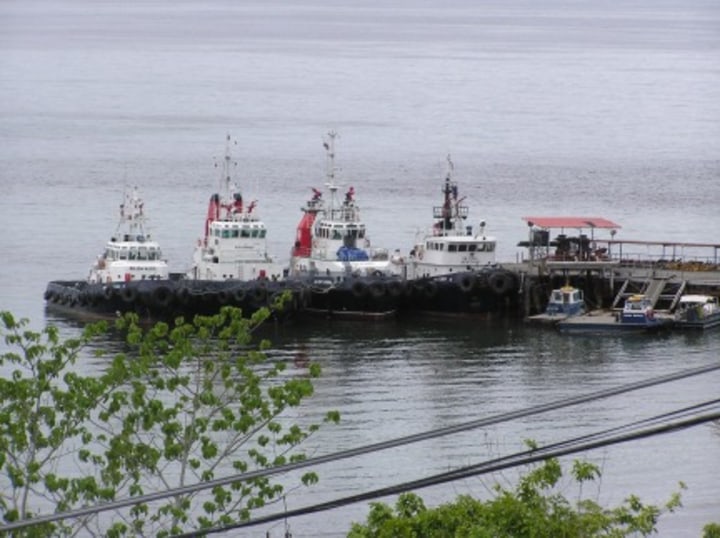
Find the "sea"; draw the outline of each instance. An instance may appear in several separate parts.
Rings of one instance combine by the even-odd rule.
[[[269,251],[287,261],[304,201],[326,182],[324,136],[335,130],[339,188],[353,187],[373,245],[406,252],[432,221],[432,207],[439,204],[449,155],[473,227],[483,222],[498,242],[497,261],[515,261],[524,254],[517,243],[527,238],[526,216],[600,216],[620,224],[617,239],[717,243],[720,229],[720,3],[713,0],[570,1],[492,0],[270,0],[4,0],[0,5],[0,309],[30,320],[33,329],[54,323],[65,337],[77,335],[83,325],[45,311],[43,293],[48,280],[83,279],[115,228],[124,190],[139,187],[152,230],[174,272],[186,270],[203,228],[208,199],[218,188],[226,137],[232,137],[233,171],[245,199],[253,199],[269,230]],[[321,430],[307,441],[308,454],[318,456],[497,415],[719,361],[720,331],[656,336],[569,337],[511,320],[422,319],[373,323],[318,321],[271,327],[269,359],[286,361],[291,375],[306,376],[308,360],[322,365],[314,396],[293,412],[297,420],[311,420],[331,409],[341,412],[341,424]],[[320,482],[308,490],[290,488],[278,512],[334,500],[489,460],[521,449],[526,438],[545,445],[717,398],[720,389],[718,372],[316,467]],[[720,425],[706,424],[682,431],[580,453],[602,467],[602,480],[581,493],[609,506],[635,493],[645,502],[663,504],[683,481],[682,508],[660,516],[659,537],[699,537],[705,523],[720,521]],[[367,501],[226,534],[236,536],[337,537],[368,516]],[[510,488],[523,469],[517,468],[417,490],[430,507],[464,494],[488,499],[496,482]],[[82,368],[100,370],[104,365],[91,356],[81,357]],[[567,481],[565,494],[574,499],[578,493]]]

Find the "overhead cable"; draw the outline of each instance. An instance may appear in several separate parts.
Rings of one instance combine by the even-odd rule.
[[[92,514],[155,501],[174,496],[191,494],[200,491],[256,478],[275,475],[299,469],[331,462],[427,440],[482,427],[518,419],[613,396],[720,370],[720,363],[697,367],[593,392],[588,394],[570,397],[532,407],[499,414],[484,418],[372,444],[271,468],[257,470],[143,495],[136,496],[69,511],[41,516],[28,520],[22,520],[0,526],[0,532],[66,519],[83,517]]]
[[[177,538],[191,538],[274,522],[280,520],[321,512],[360,502],[364,502],[386,496],[393,495],[475,476],[501,471],[514,467],[534,463],[551,458],[559,457],[658,435],[670,433],[720,419],[720,410],[714,412],[689,418],[672,423],[662,424],[634,432],[609,437],[605,439],[581,443],[566,442],[559,443],[560,447],[551,450],[545,449],[531,450],[475,465],[461,468],[424,478],[378,489],[318,504],[261,517],[220,527],[199,530],[179,535]]]

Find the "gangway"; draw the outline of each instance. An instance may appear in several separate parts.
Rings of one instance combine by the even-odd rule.
[[[645,295],[655,310],[671,312],[677,305],[687,285],[687,281],[683,280],[679,282],[670,282],[670,277],[659,277],[655,276],[647,279],[640,284],[627,279],[623,283],[620,289],[616,295],[612,304],[612,309],[620,309],[624,303],[624,300],[633,295],[638,294]]]

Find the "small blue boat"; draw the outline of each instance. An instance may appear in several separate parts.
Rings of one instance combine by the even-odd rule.
[[[581,289],[568,285],[552,290],[544,312],[539,314],[528,317],[528,321],[541,323],[554,324],[572,317],[581,315],[586,312],[586,307],[582,290]]]
[[[604,332],[608,331],[629,332],[650,332],[671,328],[674,321],[671,316],[658,316],[654,311],[652,302],[644,295],[637,294],[632,296],[627,299],[621,312],[592,311],[582,315],[568,318],[558,323],[558,327],[561,332]]]

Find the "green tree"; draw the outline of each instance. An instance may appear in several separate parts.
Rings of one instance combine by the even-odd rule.
[[[662,511],[658,506],[644,504],[635,496],[629,497],[621,506],[605,509],[590,499],[581,499],[574,505],[555,489],[563,473],[558,460],[548,459],[522,476],[513,490],[495,485],[495,495],[491,500],[483,501],[467,496],[460,496],[453,502],[428,510],[420,497],[413,493],[400,494],[394,509],[383,503],[371,503],[371,508],[365,524],[353,523],[348,538],[408,538],[412,537],[455,538],[555,538],[596,537],[619,538],[629,536],[648,536],[656,531],[656,524]],[[600,476],[599,468],[591,463],[575,461],[571,473],[577,484],[594,480]],[[680,497],[676,492],[663,508],[672,511],[680,505]]]
[[[27,329],[28,320],[16,320],[9,312],[0,312],[0,331],[9,350],[0,355],[0,366],[5,372],[0,381],[0,513],[7,523],[44,514],[204,482],[219,476],[272,467],[305,458],[298,446],[320,427],[317,423],[297,425],[285,415],[313,393],[312,378],[320,374],[318,365],[310,365],[306,376],[287,375],[282,362],[270,363],[264,354],[270,342],[252,343],[255,331],[270,314],[266,308],[246,319],[238,309],[224,308],[216,316],[196,317],[191,324],[179,318],[172,326],[160,323],[142,329],[133,315],[120,318],[115,327],[125,338],[125,351],[110,358],[105,369],[96,375],[84,375],[78,361],[109,328],[105,322],[88,325],[80,337],[61,341],[57,328],[50,326],[38,333]],[[87,534],[113,536],[147,534],[162,536],[248,519],[251,510],[281,499],[284,487],[263,477],[119,510],[110,517],[96,516],[25,528],[28,536]],[[310,472],[299,478],[306,486],[315,483],[318,477]],[[329,411],[322,422],[338,422],[339,414]]]

